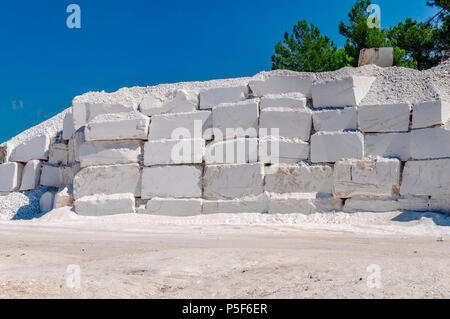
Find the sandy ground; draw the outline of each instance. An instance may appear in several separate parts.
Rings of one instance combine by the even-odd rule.
[[[268,298],[450,298],[450,217],[426,214],[407,216],[397,213],[388,214],[316,216],[228,216],[224,215],[178,218],[124,215],[100,218],[81,218],[64,212],[32,221],[0,221],[0,298]]]

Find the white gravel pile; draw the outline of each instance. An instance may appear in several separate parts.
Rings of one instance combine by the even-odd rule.
[[[27,220],[35,218],[40,217],[40,205],[39,201],[42,194],[49,190],[48,188],[41,188],[36,190],[24,193],[16,192],[0,195],[0,220],[4,220],[19,219]]]

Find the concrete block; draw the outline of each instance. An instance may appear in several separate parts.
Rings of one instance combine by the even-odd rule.
[[[76,163],[73,164],[65,166],[60,166],[61,173],[62,177],[62,185],[63,187],[73,183],[73,181],[76,175],[81,169],[80,164]]]
[[[73,123],[74,131],[78,130],[86,124],[87,114],[86,107],[85,103],[78,103],[74,101],[72,103],[72,111]]]
[[[310,111],[300,110],[294,110],[286,108],[267,108],[261,111],[260,122],[260,136],[263,137],[273,133],[273,128],[279,128],[279,136],[291,138],[297,138],[305,141],[309,141],[311,132],[312,118]],[[263,130],[267,128],[267,131]]]
[[[279,194],[271,194],[269,196],[269,214],[303,214],[307,215],[317,213],[322,213],[334,211],[342,211],[343,206],[343,202],[341,199],[337,199],[330,196],[324,196],[313,193],[301,193]]]
[[[349,212],[391,212],[404,210],[411,211],[428,211],[428,198],[420,197],[400,197],[398,198],[377,199],[371,198],[350,198],[345,201],[344,211]]]
[[[42,213],[46,213],[50,212],[53,208],[54,198],[55,194],[51,192],[46,192],[41,196],[40,201],[40,212]]]
[[[31,160],[39,159],[42,160],[48,160],[50,140],[49,136],[43,135],[41,136],[35,137],[26,142],[15,147],[10,156],[10,161],[17,162],[21,162],[25,163]]]
[[[25,167],[20,163],[10,162],[8,163],[0,164],[0,192],[10,192],[15,191],[19,189],[22,178],[23,167]]]
[[[149,141],[145,143],[144,152],[144,165],[148,166],[157,165],[180,164],[202,164],[205,151],[205,140],[200,138],[197,139],[171,140],[163,140]]]
[[[360,130],[364,132],[399,132],[408,131],[410,122],[410,114],[411,106],[408,104],[403,103],[399,104],[371,105],[364,105],[359,107],[358,112],[358,125]]]
[[[144,199],[149,199],[155,197],[190,198],[197,198],[202,196],[202,179],[203,167],[199,166],[154,166],[152,167],[146,167],[143,169],[142,180],[142,192],[141,197]]]
[[[131,214],[135,213],[135,199],[133,193],[125,193],[123,194],[110,194],[112,195],[99,194],[91,196],[85,196],[76,200],[74,204],[75,211],[78,215],[87,216],[100,216],[122,214]]]
[[[194,91],[180,89],[182,90],[176,90],[171,98],[167,101],[163,101],[151,95],[144,97],[143,101],[140,104],[140,111],[147,116],[151,116],[160,114],[193,112],[197,109],[199,102],[198,93]]]
[[[347,108],[332,110],[328,110],[316,111],[312,113],[314,128],[317,131],[329,131],[352,130],[357,130],[357,113],[356,108],[352,107]]]
[[[145,140],[147,139],[150,119],[146,116],[138,112],[131,112],[129,113],[102,114],[95,117],[88,122],[85,129],[85,137],[86,141],[109,140],[128,140],[132,139]]]
[[[300,93],[306,97],[311,98],[312,77],[303,75],[302,76],[288,75],[269,75],[263,80],[254,80],[249,82],[249,86],[254,96],[262,97],[271,94],[278,94],[294,92]]]
[[[364,156],[364,136],[359,132],[318,132],[311,137],[311,160],[313,163],[324,162],[335,162],[347,158],[354,158],[359,159]]]
[[[408,161],[405,166],[403,171],[401,189],[400,187],[400,194],[404,196],[410,195],[425,196],[448,197],[450,196],[450,159],[439,159],[441,160],[409,161]]]
[[[435,197],[430,198],[429,203],[429,210],[434,212],[438,212],[450,214],[450,196],[446,196],[448,197],[435,198]]]
[[[128,113],[133,112],[133,108],[131,107],[120,104],[98,103],[86,103],[86,123],[88,123],[93,120],[93,119],[99,115],[115,114],[124,113]]]
[[[50,145],[49,154],[49,161],[47,161],[51,164],[58,165],[67,165],[68,163],[68,147],[69,146],[64,143],[53,143]]]
[[[74,197],[76,200],[85,196],[91,196],[97,194],[104,194],[108,195],[115,194],[131,193],[140,198],[140,169],[138,164],[124,164],[126,165],[102,166],[96,166],[83,168],[77,173],[73,181],[74,193]]]
[[[403,161],[407,161],[411,158],[410,145],[410,133],[380,133],[378,134],[365,134],[365,156],[368,157],[370,156],[375,157],[393,157],[398,158]]]
[[[82,144],[85,143],[85,127],[82,127],[75,132],[72,137],[69,141],[68,146],[68,162],[71,163],[79,162],[80,160],[79,154],[79,150]]]
[[[342,79],[322,82],[316,83],[312,85],[312,91],[313,105],[315,108],[324,107],[332,107],[355,106],[359,104],[369,91],[376,78],[375,77],[355,76],[351,76]]]
[[[74,130],[73,119],[73,115],[71,111],[69,112],[67,112],[64,118],[63,125],[63,138],[64,140],[68,140],[73,136]]]
[[[205,159],[206,164],[236,164],[253,163],[258,161],[258,138],[239,138],[237,139],[213,142],[212,142],[206,146]]]
[[[101,165],[110,165],[123,164],[138,163],[142,150],[141,141],[135,140],[124,140],[120,141],[100,141],[86,142],[82,144],[79,149],[79,160],[82,167]]]
[[[254,164],[242,164],[208,165],[206,166],[203,180],[204,194],[203,193],[205,199],[233,199],[248,196],[255,196],[263,193],[263,186],[264,168],[263,164],[256,163]]]
[[[23,170],[22,180],[20,188],[21,191],[25,191],[32,190],[36,189],[39,185],[40,178],[42,166],[42,162],[38,160],[30,160],[25,166]]]
[[[258,137],[258,119],[259,115],[258,100],[254,99],[236,103],[222,104],[213,108],[212,113],[212,117],[214,132],[214,138],[217,140],[224,138],[245,137]]]
[[[6,143],[1,145],[0,146],[0,164],[4,164],[4,163],[8,162],[8,147]]]
[[[187,199],[165,198],[153,198],[147,202],[145,213],[148,214],[155,215],[178,216],[191,216],[200,215],[202,212],[202,199]]]
[[[40,180],[40,184],[43,186],[49,187],[53,187],[58,188],[63,186],[63,179],[61,169],[59,166],[56,166],[44,164],[42,168]]]
[[[72,206],[74,202],[73,191],[73,185],[69,185],[63,188],[59,188],[57,193],[55,195],[53,207],[53,209],[57,209],[62,207],[71,206]]]
[[[287,93],[283,94],[277,94],[267,95],[261,98],[260,109],[273,108],[278,108],[276,107],[285,108],[289,108],[295,110],[307,110],[307,98],[303,94],[297,93]]]
[[[310,147],[309,143],[303,141],[299,139],[294,139],[282,137],[275,137],[269,136],[267,137],[263,137],[259,139],[259,146],[258,150],[259,154],[259,161],[263,163],[273,163],[271,164],[286,163],[293,164],[301,161],[309,159]]]
[[[360,52],[358,66],[362,66],[372,64],[382,67],[390,67],[393,65],[394,55],[394,51],[392,47],[383,47],[381,48],[366,48],[361,50]]]
[[[350,159],[337,162],[334,167],[333,182],[333,195],[337,198],[364,197],[378,198],[399,196],[401,163],[398,159],[390,159],[378,158],[375,160],[362,160]]]
[[[203,200],[203,214],[224,214],[247,213],[261,213],[268,212],[268,203],[267,196],[264,194],[258,196],[241,198],[232,200]]]
[[[208,109],[223,103],[232,103],[245,100],[248,96],[248,87],[244,85],[232,87],[213,88],[207,89],[200,92],[200,109]]]
[[[439,100],[437,101],[431,101],[420,103],[413,105],[412,129],[420,128],[424,128],[436,125],[443,124],[450,120],[450,101]]]
[[[318,193],[331,195],[333,182],[333,168],[328,165],[308,165],[304,163],[296,165],[287,165],[283,164],[278,166],[265,167],[265,191],[273,193]]]
[[[150,127],[149,140],[172,139],[178,139],[203,138],[209,141],[212,137],[212,130],[211,132],[212,122],[211,111],[195,111],[197,112],[157,115],[152,116]]]
[[[412,159],[434,159],[441,158],[450,157],[450,122],[445,125],[445,126],[430,128],[413,130],[411,133],[411,144],[410,149]]]

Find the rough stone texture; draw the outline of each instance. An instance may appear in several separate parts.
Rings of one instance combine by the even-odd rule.
[[[437,101],[430,101],[422,103],[414,104],[413,108],[412,129],[420,128],[424,128],[439,124],[443,124],[450,120],[450,101],[439,100]]]
[[[201,197],[202,193],[202,178],[203,168],[200,166],[187,166],[162,166],[146,167],[143,169],[142,180],[142,192],[141,197],[144,199],[149,199],[155,197],[162,197],[185,198],[193,197],[194,198]]]
[[[309,111],[278,108],[267,108],[261,111],[260,122],[260,134],[262,137],[273,134],[273,128],[279,128],[279,136],[291,138],[297,138],[305,141],[309,141],[311,132],[312,121],[312,117]],[[266,133],[263,129],[267,129]]]
[[[142,113],[148,116],[159,115],[157,114],[177,113],[192,112],[196,110],[199,104],[198,95],[197,91],[179,89],[175,91],[172,98],[165,102],[152,95],[145,96],[140,104],[139,108]]]
[[[122,104],[112,103],[72,103],[72,110],[74,126],[75,131],[99,115],[113,114],[118,113],[128,113],[133,111],[133,108],[126,106]]]
[[[83,127],[79,129],[73,134],[73,137],[69,140],[68,149],[68,159],[69,163],[79,162],[80,161],[79,154],[79,150],[82,144],[85,143],[85,128]]]
[[[148,166],[155,165],[182,164],[202,164],[205,151],[205,140],[201,139],[185,139],[183,140],[165,140],[149,141],[145,143],[144,152],[144,165]]]
[[[352,130],[357,130],[357,111],[355,107],[350,107],[346,108],[333,110],[329,110],[315,111],[312,114],[315,131],[329,131]]]
[[[242,137],[258,137],[258,117],[259,115],[258,100],[254,99],[236,103],[221,104],[213,108],[212,113],[212,117],[214,132],[214,138],[217,140],[223,137],[227,138]],[[241,129],[237,131],[234,129]]]
[[[59,187],[63,186],[63,179],[62,175],[61,168],[57,166],[49,165],[44,164],[42,168],[40,180],[40,184],[43,186],[59,188]]]
[[[147,202],[145,213],[147,214],[156,215],[179,216],[189,216],[200,215],[202,212],[202,199],[187,199],[165,198],[153,198]]]
[[[74,131],[76,131],[85,125],[86,123],[87,116],[86,107],[85,103],[77,103],[73,101],[72,104],[72,109],[73,123]]]
[[[364,156],[364,136],[359,132],[318,132],[311,137],[311,160],[313,163],[326,162],[335,162],[347,158],[354,158],[359,159]]]
[[[58,165],[67,165],[68,163],[68,147],[69,146],[64,143],[52,143],[50,146],[49,154],[49,158],[48,162],[51,164]]]
[[[28,141],[16,147],[12,152],[10,157],[10,161],[21,162],[25,163],[31,160],[37,159],[44,160],[48,160],[49,147],[50,143],[50,139],[47,135],[43,135],[31,139]]]
[[[5,145],[0,145],[0,164],[6,163],[8,160],[8,149],[7,144],[3,144]]]
[[[46,192],[41,196],[40,201],[40,212],[42,213],[46,213],[50,212],[53,208],[53,206],[54,198],[55,194],[51,192]]]
[[[377,156],[384,157],[394,157],[398,158],[403,161],[407,161],[411,158],[410,141],[411,133],[380,133],[378,134],[365,134],[365,156],[370,157],[368,156],[377,157]]]
[[[152,116],[150,127],[149,140],[170,139],[176,139],[203,138],[207,140],[211,139],[212,133],[210,129],[212,125],[211,111],[197,111],[195,112],[159,115]]]
[[[450,159],[442,159],[440,160],[410,161],[407,162],[403,171],[401,188],[400,189],[400,194],[405,196],[409,195],[426,196],[450,197]]]
[[[411,131],[411,147],[410,145],[411,157],[414,159],[432,159],[450,157],[450,122],[444,126],[424,129],[419,129]]]
[[[267,198],[265,194],[259,196],[249,197],[231,200],[203,200],[203,214],[223,214],[246,213],[261,213],[268,212],[268,202]]]
[[[204,194],[203,193],[205,199],[233,199],[248,196],[255,196],[263,193],[263,188],[264,166],[260,163],[254,164],[242,164],[208,165],[206,166],[203,180]]]
[[[258,138],[239,138],[237,139],[213,142],[207,145],[205,153],[205,160],[206,164],[236,164],[253,163],[258,161]]]
[[[278,108],[276,107],[285,108],[290,108],[296,110],[307,110],[307,100],[305,96],[299,93],[287,93],[285,94],[271,95],[267,95],[261,98],[260,106],[261,110],[267,108]]]
[[[358,112],[358,125],[360,130],[364,132],[399,132],[408,131],[410,122],[410,115],[411,105],[404,103],[399,104],[371,105],[364,105],[359,107]]]
[[[138,163],[139,157],[142,151],[141,142],[134,140],[124,140],[122,141],[100,141],[86,142],[82,144],[79,149],[79,160],[82,167],[101,165],[112,165],[121,164]]]
[[[19,189],[22,178],[23,164],[10,162],[8,163],[0,164],[0,192],[10,192],[15,191]]]
[[[110,194],[112,195],[99,194],[91,196],[85,196],[76,200],[74,204],[75,208],[75,212],[79,215],[88,216],[99,216],[121,214],[130,214],[135,213],[135,196],[131,193],[126,193],[122,194]]]
[[[20,190],[23,191],[33,190],[37,188],[39,185],[40,178],[42,166],[42,162],[39,160],[30,160],[25,166],[23,170],[21,186],[20,185]]]
[[[140,170],[138,164],[125,164],[127,165],[99,166],[87,167],[80,170],[76,175],[73,181],[74,193],[75,200],[85,196],[91,196],[97,194],[104,194],[109,195],[113,194],[130,193],[134,194],[136,197],[140,197]]]
[[[259,154],[259,161],[263,163],[270,163],[274,164],[281,163],[287,163],[291,164],[296,163],[300,161],[309,159],[310,147],[309,143],[303,141],[299,139],[293,139],[281,137],[280,138],[274,137],[264,137],[259,139],[259,146],[258,150]]]
[[[331,194],[332,192],[333,176],[333,167],[326,165],[309,165],[302,163],[298,165],[284,165],[265,167],[265,191],[273,193],[316,193]]]
[[[131,112],[129,113],[124,113],[102,114],[95,117],[88,122],[85,129],[85,137],[86,141],[107,140],[128,140],[133,139],[146,140],[148,135],[149,125],[149,118],[146,116],[138,112]]]
[[[376,78],[375,77],[357,76],[351,76],[338,80],[326,81],[313,84],[312,89],[313,106],[316,108],[323,107],[330,107],[353,106],[359,105],[359,104],[367,94]]]
[[[398,195],[400,186],[401,162],[397,159],[389,159],[379,158],[375,160],[362,160],[350,159],[337,162],[334,167],[333,182],[333,195],[337,198],[366,197],[380,198],[385,197],[393,197]]]
[[[80,164],[76,163],[69,165],[60,167],[62,178],[62,186],[66,186],[73,183],[74,178],[76,175],[81,169]]]
[[[344,208],[344,211],[349,212],[359,212],[363,211],[372,212],[387,212],[403,210],[414,211],[428,211],[428,198],[420,197],[399,197],[401,198],[385,199],[363,198],[351,198],[346,200]]]
[[[73,191],[73,186],[71,185],[66,186],[66,187],[58,189],[58,191],[55,195],[53,207],[53,209],[56,209],[67,206],[72,206],[74,202]]]
[[[361,66],[373,64],[382,67],[390,67],[393,65],[394,55],[394,51],[392,47],[383,47],[381,48],[366,48],[361,50],[359,57],[358,66]]]
[[[292,75],[270,75],[263,80],[255,80],[249,82],[249,86],[254,96],[265,96],[271,94],[277,94],[295,92],[302,94],[306,97],[311,98],[311,93],[312,77],[303,77]]]
[[[63,125],[63,135],[62,135],[64,140],[68,140],[73,136],[74,130],[73,120],[73,116],[72,112],[67,112],[64,118]]]
[[[450,214],[450,196],[445,197],[441,198],[436,198],[432,197],[429,201],[429,210],[436,212],[438,212]]]
[[[333,211],[342,211],[343,205],[342,200],[327,196],[318,195],[314,193],[292,193],[288,194],[269,194],[269,214],[293,214],[297,213],[304,214],[308,214],[321,213]]]
[[[204,90],[200,92],[200,109],[208,109],[223,103],[232,103],[245,100],[248,95],[248,87],[243,85],[241,86],[230,87],[214,88]]]

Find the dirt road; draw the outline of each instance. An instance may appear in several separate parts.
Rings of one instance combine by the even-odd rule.
[[[144,220],[130,220],[125,217],[110,223],[88,220],[60,223],[0,222],[0,298],[103,298],[108,297],[129,298],[370,298],[374,297],[450,298],[450,242],[433,236],[385,235],[356,233],[322,229],[309,229],[287,225],[213,225],[179,224],[169,225],[148,223]]]

